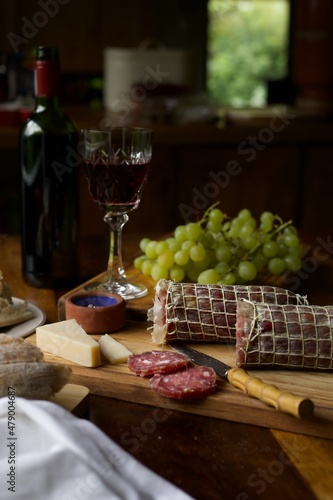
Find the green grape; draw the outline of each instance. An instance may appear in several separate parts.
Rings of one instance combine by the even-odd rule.
[[[186,230],[187,239],[197,241],[202,233],[203,233],[203,230],[200,224],[198,223],[188,223],[185,228]]]
[[[257,272],[256,268],[252,262],[250,261],[241,261],[238,266],[237,270],[240,277],[242,279],[245,281],[252,281],[256,276]]]
[[[240,227],[239,232],[239,238],[243,239],[248,237],[251,236],[255,228],[255,223],[254,225],[251,221],[251,219],[249,219]]]
[[[287,269],[292,271],[296,271],[300,269],[302,265],[302,261],[301,260],[298,256],[290,254],[289,254],[284,257],[284,261]]]
[[[214,269],[207,269],[202,272],[199,275],[197,280],[199,284],[214,284],[218,282],[220,278],[220,276],[218,272]]]
[[[272,230],[273,226],[267,223],[260,223],[259,228],[259,230],[263,233],[268,233]]]
[[[139,246],[142,252],[144,253],[147,245],[151,240],[148,238],[144,238],[140,240]]]
[[[155,259],[157,258],[157,254],[156,249],[157,241],[153,240],[150,240],[145,247],[145,252],[146,256],[150,259]]]
[[[272,257],[276,256],[279,250],[279,246],[277,242],[273,240],[270,240],[263,245],[262,252],[264,256],[268,257]]]
[[[218,284],[223,285],[234,285],[236,282],[236,277],[234,273],[230,272],[226,274],[218,281]]]
[[[184,225],[181,225],[177,226],[174,232],[174,236],[177,241],[181,243],[185,241],[187,239],[186,228]]]
[[[237,218],[243,222],[246,220],[250,219],[252,216],[251,212],[250,210],[245,208],[246,209],[243,209],[238,213]]]
[[[151,275],[151,271],[153,264],[154,261],[152,261],[148,259],[144,260],[141,266],[141,271],[144,275],[149,276]]]
[[[171,237],[166,240],[168,244],[168,248],[174,253],[176,253],[179,249],[180,251],[181,245],[175,238]]]
[[[154,263],[151,268],[151,277],[156,281],[160,280],[161,279],[167,279],[168,277],[168,269],[162,266],[157,263]]]
[[[270,212],[266,211],[262,213],[260,217],[260,230],[266,233],[270,232],[272,230],[274,221],[274,215]]]
[[[225,236],[227,234],[230,228],[231,224],[231,223],[232,222],[228,221],[224,223],[223,223],[222,228],[222,232]],[[219,236],[221,236],[220,234]]]
[[[202,244],[200,242],[190,248],[190,257],[194,262],[198,262],[204,259],[206,255],[206,251]]]
[[[145,255],[141,255],[137,257],[134,260],[133,264],[135,269],[137,269],[141,271],[142,265],[145,260],[146,260],[146,256]]]
[[[283,257],[287,255],[289,252],[289,248],[285,246],[284,242],[281,240],[279,240],[278,242],[277,240],[278,248],[277,256]]]
[[[295,226],[291,225],[290,225],[286,227],[283,232],[283,235],[288,235],[292,234],[297,235],[298,233],[298,232]]]
[[[208,251],[207,250],[203,259],[199,261],[194,261],[194,264],[197,269],[201,271],[202,271],[210,267],[213,262],[212,262],[213,260],[211,254],[212,253]]]
[[[221,224],[224,218],[224,214],[223,213],[220,209],[214,208],[209,213],[209,220],[213,222],[215,222]]]
[[[273,224],[274,218],[274,217],[273,213],[268,211],[264,211],[260,216],[260,222],[265,223],[269,223]]]
[[[192,247],[196,245],[196,244],[194,240],[187,240],[182,243],[181,248],[182,250],[187,251],[189,252]]]
[[[174,255],[174,260],[175,264],[180,265],[178,266],[183,266],[187,264],[189,260],[189,252],[184,250],[178,250]]]
[[[215,270],[221,275],[223,275],[227,274],[230,270],[230,266],[228,263],[221,261],[222,262],[218,262],[215,266]]]
[[[215,251],[216,260],[226,262],[230,262],[230,261],[232,257],[232,252],[230,248],[231,247],[226,244],[224,244],[218,246]]]
[[[165,268],[168,269],[172,267],[174,263],[174,254],[170,251],[172,250],[167,249],[160,254],[158,255],[157,262],[160,266]]]
[[[239,234],[239,232],[243,224],[242,220],[237,219],[233,219],[230,225],[230,230],[229,228],[228,234],[230,238],[234,239],[238,238]]]
[[[213,220],[208,220],[206,227],[207,230],[213,233],[218,233],[222,230],[222,226],[221,223]]]
[[[171,268],[170,267],[169,273],[170,279],[176,281],[176,282],[180,282],[184,280],[185,276],[185,272],[182,267],[175,265]]]
[[[260,243],[260,242],[257,236],[251,235],[244,238],[244,240],[242,242],[243,247],[248,250],[252,250],[257,247]]]
[[[299,246],[300,243],[299,238],[296,234],[289,233],[289,234],[284,235],[284,242],[286,246],[291,247],[295,247]]]
[[[155,251],[156,249],[156,254],[158,255],[162,253],[167,250],[168,250],[168,243],[165,241],[158,241],[156,244]]]
[[[285,261],[281,258],[277,257],[273,257],[268,263],[268,269],[271,273],[275,275],[279,275],[283,273],[285,270],[286,266]]]

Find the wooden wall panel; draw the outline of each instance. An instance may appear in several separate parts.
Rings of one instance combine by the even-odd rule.
[[[333,147],[329,146],[325,147],[313,147],[308,148],[304,156],[304,173],[302,206],[301,210],[302,214],[301,226],[319,235],[324,230],[330,233],[333,231]]]
[[[181,149],[178,156],[178,203],[187,205],[195,210],[200,206],[202,210],[216,201],[220,201],[220,208],[232,217],[242,208],[249,208],[257,218],[263,210],[269,210],[280,215],[285,220],[298,218],[297,206],[298,198],[298,178],[299,164],[298,151],[296,147],[280,147],[268,147],[264,150],[245,157],[237,154],[237,147],[214,147]],[[253,155],[253,161],[249,161]]]
[[[0,45],[0,53],[9,53],[18,48],[21,51],[29,51],[38,44],[59,46],[63,71],[71,73],[79,72],[86,73],[101,72],[103,68],[103,48],[109,46],[137,47],[145,38],[157,38],[157,19],[156,21],[157,3],[153,0],[147,0],[143,2],[139,0],[99,0],[95,2],[91,0],[46,0],[23,2],[19,0],[1,0],[1,15],[0,26],[1,30]]]

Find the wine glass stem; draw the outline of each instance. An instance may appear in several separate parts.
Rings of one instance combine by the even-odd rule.
[[[110,226],[110,248],[108,264],[107,275],[109,282],[116,282],[120,284],[123,284],[127,282],[126,274],[123,266],[122,253],[122,231],[123,227],[129,218],[127,214],[115,214],[108,212],[104,217],[104,221]]]

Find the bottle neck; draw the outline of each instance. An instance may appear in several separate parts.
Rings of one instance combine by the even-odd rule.
[[[50,110],[59,111],[62,109],[61,104],[61,102],[58,96],[54,97],[44,96],[36,96],[35,103],[35,110],[39,112],[44,110],[46,109]]]
[[[37,60],[35,64],[35,93],[36,97],[41,97],[45,96],[50,97],[54,97],[59,96],[60,92],[60,67],[58,61],[41,61]]]
[[[60,67],[58,61],[44,61],[37,60],[35,64],[35,86],[36,108],[43,108],[47,107],[60,108]]]

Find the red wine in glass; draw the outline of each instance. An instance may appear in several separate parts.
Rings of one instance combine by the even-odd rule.
[[[89,191],[93,201],[99,208],[105,211],[111,210],[121,212],[128,212],[136,208],[140,202],[142,191],[148,175],[150,164],[146,162],[131,164],[125,158],[120,161],[115,161],[106,163],[101,161],[96,163],[90,162],[85,163],[85,168]]]

